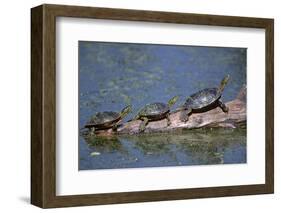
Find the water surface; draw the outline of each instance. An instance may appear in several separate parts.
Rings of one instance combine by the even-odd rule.
[[[137,44],[79,41],[79,127],[82,128],[88,120],[90,116],[100,111],[120,111],[125,105],[133,104],[133,112],[126,117],[125,121],[134,117],[138,110],[147,103],[156,102],[166,102],[175,95],[179,95],[180,99],[173,109],[182,104],[189,95],[202,89],[210,87],[217,87],[224,76],[229,74],[231,78],[223,93],[222,99],[226,102],[235,98],[242,85],[246,83],[246,56],[247,52],[246,48],[216,47],[207,47],[167,45]],[[179,134],[132,136],[120,136],[112,138],[100,138],[96,137],[88,138],[79,137],[79,169],[100,169],[161,166],[218,164],[227,163],[246,163],[246,130],[215,130],[210,132],[206,130],[201,133],[186,132]]]
[[[117,136],[109,137],[99,136],[85,137],[86,146],[80,150],[80,169],[100,169],[123,168],[134,168],[149,167],[170,166],[193,165],[231,164],[236,163],[246,163],[246,129],[231,130],[221,129],[206,130],[187,130],[181,133],[157,134],[131,135]]]

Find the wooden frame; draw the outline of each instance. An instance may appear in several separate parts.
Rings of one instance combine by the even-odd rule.
[[[31,203],[43,208],[73,206],[107,204],[170,200],[197,198],[259,194],[273,193],[274,189],[274,19],[206,15],[160,12],[118,9],[83,7],[55,5],[42,5],[31,9],[31,112],[32,112],[31,123]],[[55,33],[56,25],[56,17],[70,17],[135,21],[158,22],[185,24],[242,27],[255,28],[263,28],[266,32],[266,136],[266,175],[266,184],[235,186],[168,190],[133,192],[80,195],[56,196],[56,94],[56,68],[55,70],[56,59],[55,55],[56,49]]]

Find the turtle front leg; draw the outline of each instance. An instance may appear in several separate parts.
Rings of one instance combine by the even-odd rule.
[[[115,133],[117,131],[118,127],[122,121],[122,119],[119,120],[119,121],[115,123],[112,127],[112,129]]]
[[[218,103],[219,107],[221,108],[223,112],[228,113],[229,109],[219,98]]]
[[[167,126],[170,126],[171,125],[170,114],[168,112],[166,116],[167,122]]]
[[[186,109],[182,111],[180,115],[180,120],[185,123],[189,120],[189,114],[193,111],[190,109]]]
[[[149,121],[147,117],[143,117],[142,119],[142,123],[141,123],[139,128],[140,132],[144,132],[147,124],[148,124]]]
[[[118,127],[119,123],[117,123],[113,125],[112,128],[113,131],[116,132]]]

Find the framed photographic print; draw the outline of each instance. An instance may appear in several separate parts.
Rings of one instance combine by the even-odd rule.
[[[31,203],[42,208],[184,199],[273,193],[274,188],[274,19],[224,16],[148,11],[56,5],[42,5],[31,9],[31,97],[32,122],[31,161]]]

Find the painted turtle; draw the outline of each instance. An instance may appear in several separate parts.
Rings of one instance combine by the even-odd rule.
[[[92,116],[85,126],[83,127],[88,128],[93,128],[96,130],[106,129],[113,128],[115,131],[117,128],[117,126],[128,113],[131,112],[131,105],[127,106],[120,112],[115,112],[109,111],[99,112]]]
[[[140,126],[140,132],[142,132],[145,130],[146,126],[149,122],[150,121],[160,120],[166,118],[167,120],[167,125],[169,126],[171,123],[169,116],[170,109],[177,101],[179,97],[177,96],[175,96],[169,100],[167,104],[163,103],[155,102],[157,103],[151,103],[144,106],[138,113],[134,120],[138,120],[138,119],[142,120],[142,122]]]
[[[193,112],[202,112],[207,111],[214,108],[218,106],[226,113],[228,112],[228,108],[221,100],[221,96],[224,89],[230,77],[231,76],[227,75],[222,80],[219,87],[217,88],[208,88],[201,90],[187,98],[187,99],[183,105],[179,110],[183,110],[180,117],[181,121],[187,122],[190,114]]]

